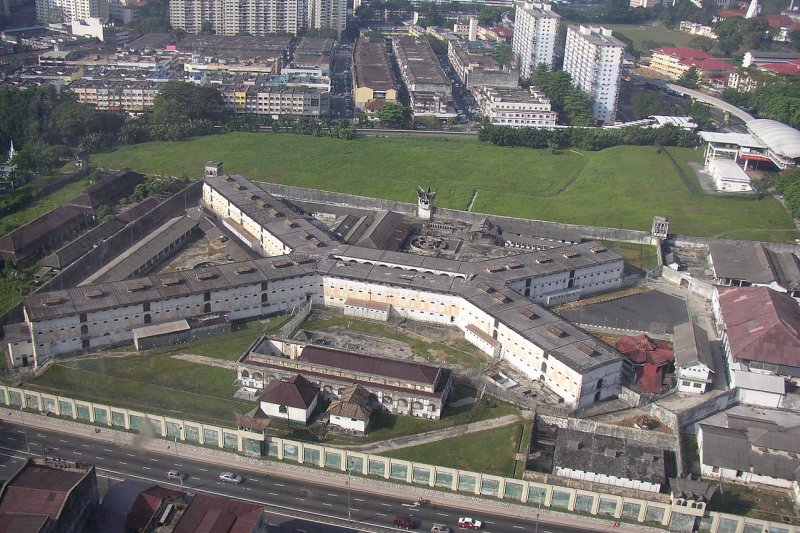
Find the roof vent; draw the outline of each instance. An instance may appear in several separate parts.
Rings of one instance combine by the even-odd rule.
[[[523,308],[518,311],[522,316],[531,320],[538,318],[538,317],[535,313],[535,312],[528,308]]]
[[[547,329],[548,332],[554,336],[560,338],[566,337],[566,333],[560,328],[556,326],[549,326]]]
[[[536,262],[539,264],[543,264],[547,263],[552,262],[552,259],[549,257],[545,256],[541,256],[536,258]]]
[[[578,350],[588,356],[592,356],[596,355],[597,352],[590,346],[585,344],[581,344],[578,348]]]
[[[514,260],[506,264],[506,267],[511,270],[518,269],[524,267],[524,264],[519,261]]]
[[[52,306],[60,304],[62,302],[62,298],[59,296],[49,296],[44,298],[43,299],[42,301],[45,306]]]
[[[147,287],[142,283],[131,283],[126,285],[126,288],[128,292],[137,292],[142,291]]]
[[[250,273],[254,271],[254,268],[251,266],[239,266],[235,268],[235,273],[240,275]]]
[[[495,265],[491,265],[487,266],[487,271],[491,273],[494,273],[499,272],[504,270],[506,268],[502,265],[494,264]]]
[[[180,279],[176,277],[168,277],[170,278],[166,278],[162,279],[162,285],[165,286],[173,286],[177,285],[181,283]]]
[[[313,262],[314,260],[313,258],[307,255],[293,255],[292,258],[297,264],[307,264]]]
[[[237,182],[233,184],[233,188],[240,191],[246,189],[242,184]]]
[[[216,273],[209,271],[204,271],[206,272],[201,272],[197,273],[196,277],[198,281],[202,281],[214,279],[217,277]]]
[[[97,298],[102,297],[104,293],[101,289],[97,288],[90,288],[92,289],[88,289],[84,292],[84,296],[87,298]]]
[[[293,221],[289,219],[284,219],[283,222],[283,224],[290,228],[294,228],[297,227],[297,224]]]
[[[275,268],[284,268],[292,265],[292,262],[287,259],[280,259],[272,262],[272,266]]]
[[[603,246],[595,246],[590,248],[591,252],[595,254],[602,253],[608,250],[607,249],[607,248]]]
[[[570,259],[575,258],[580,256],[580,253],[577,252],[572,250],[568,250],[563,253],[563,257]]]
[[[488,293],[486,294],[493,292],[493,288],[484,282],[480,282],[477,284],[477,288],[483,292]]]
[[[495,292],[494,294],[493,292],[493,297],[497,300],[502,303],[506,303],[510,301],[510,298],[504,294],[499,292]]]

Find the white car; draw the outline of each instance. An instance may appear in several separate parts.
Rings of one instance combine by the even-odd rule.
[[[243,478],[240,476],[232,472],[222,472],[219,476],[219,480],[223,482],[228,483],[239,484],[243,482]]]
[[[482,529],[482,522],[478,520],[468,517],[462,517],[458,519],[458,524],[460,528],[473,529]]]

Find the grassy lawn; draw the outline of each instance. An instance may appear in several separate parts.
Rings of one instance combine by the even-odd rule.
[[[252,404],[233,400],[235,372],[229,370],[172,359],[166,354],[159,355],[116,357],[79,360],[58,364],[30,383],[31,388],[62,394],[66,396],[197,420],[231,424],[234,412],[245,412],[252,408]]]
[[[546,150],[499,147],[469,139],[363,138],[351,141],[291,135],[237,133],[203,137],[180,143],[147,143],[93,156],[93,165],[108,168],[120,168],[198,178],[203,175],[203,163],[211,158],[224,161],[228,173],[240,173],[252,179],[409,202],[415,202],[415,185],[430,185],[439,190],[437,205],[465,210],[475,189],[479,189],[473,211],[581,224],[649,230],[654,215],[670,216],[673,233],[779,241],[793,240],[798,234],[784,208],[774,199],[732,198],[694,194],[682,181],[664,154],[657,154],[655,148],[622,146],[595,152],[568,150],[554,156]],[[703,160],[701,150],[670,148],[670,152],[679,162]]]
[[[149,352],[151,355],[185,353],[193,354],[231,361],[238,359],[251,344],[263,335],[275,333],[291,317],[285,316],[280,316],[268,319],[235,324],[234,329],[231,333],[210,338],[176,345]]]
[[[29,222],[47,212],[57,207],[65,205],[68,201],[80,194],[88,185],[88,178],[84,178],[66,185],[60,189],[32,203],[26,207],[16,212],[0,218],[0,235],[5,234]],[[35,182],[20,189],[20,191],[24,191],[25,187],[36,185]]]
[[[336,326],[345,327],[349,330],[371,335],[397,340],[407,344],[412,350],[414,355],[422,358],[431,363],[449,366],[459,365],[465,369],[476,369],[485,363],[485,358],[478,349],[462,339],[451,344],[433,343],[408,335],[403,331],[382,323],[341,316],[315,320],[312,315],[312,320],[306,321],[301,328],[308,330],[322,330]]]
[[[602,241],[604,245],[622,255],[625,261],[626,267],[638,271],[646,271],[658,266],[658,259],[656,246],[631,243],[608,241]]]
[[[525,431],[525,424],[521,422],[506,427],[468,434],[458,437],[383,453],[382,455],[394,458],[466,470],[475,471],[498,476],[513,477],[515,469],[515,456],[521,436]]]
[[[633,43],[634,48],[643,52],[650,51],[642,46],[642,41],[653,41],[659,43],[659,46],[688,46],[689,42],[695,37],[686,33],[676,30],[672,30],[659,24],[640,25],[634,24],[605,24],[604,22],[603,27],[612,29],[614,34],[620,34],[630,39]]]
[[[722,489],[715,492],[708,506],[708,511],[715,511],[746,516],[752,518],[781,522],[784,516],[790,518],[793,525],[800,525],[800,520],[797,516],[795,507],[788,493],[764,489],[757,489],[742,485],[730,483],[723,483]]]

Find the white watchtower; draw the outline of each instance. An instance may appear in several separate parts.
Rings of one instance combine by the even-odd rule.
[[[434,202],[437,191],[433,190],[429,187],[428,187],[427,191],[421,187],[417,185],[418,203],[418,218],[425,220],[431,220],[434,208]]]

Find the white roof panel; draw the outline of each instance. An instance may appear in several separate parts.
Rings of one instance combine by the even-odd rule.
[[[767,119],[758,119],[746,122],[748,130],[762,140],[772,150],[788,158],[800,158],[800,131],[778,121]]]

